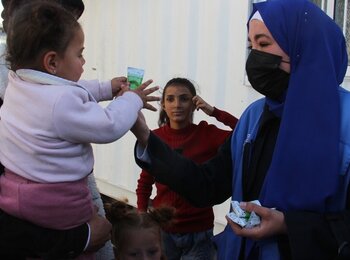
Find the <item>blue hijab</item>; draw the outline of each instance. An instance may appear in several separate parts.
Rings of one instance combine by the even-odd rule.
[[[275,207],[281,210],[309,210],[319,212],[337,210],[337,206],[330,202],[337,188],[339,173],[340,153],[339,149],[340,131],[340,107],[338,89],[344,78],[347,67],[347,55],[345,39],[341,30],[331,19],[314,4],[306,0],[272,0],[255,4],[252,15],[258,10],[268,29],[281,48],[289,55],[291,63],[291,70],[288,91],[285,99],[279,132],[271,164],[262,189],[260,199],[265,207]]]

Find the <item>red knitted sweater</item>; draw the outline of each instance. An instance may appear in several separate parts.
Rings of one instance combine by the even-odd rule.
[[[159,183],[155,182],[154,177],[143,170],[138,181],[138,185],[136,190],[137,198],[137,203],[138,209],[143,210],[147,209],[152,190],[152,185],[155,184],[157,191],[152,203],[152,207],[158,207],[162,205],[169,205],[176,208],[176,215],[174,224],[166,229],[167,232],[176,233],[188,233],[204,231],[213,227],[214,217],[213,211],[211,207],[207,208],[198,208],[194,207],[185,199],[171,190],[166,186]],[[229,135],[232,131],[223,130],[218,128],[214,125],[210,125],[205,121],[201,121],[198,125],[192,124],[183,129],[175,130],[166,125],[152,131],[172,148],[177,150],[184,156],[198,163],[204,162],[211,158],[216,154],[219,147]],[[219,121],[229,126],[233,129],[237,123],[237,119],[226,112],[214,108],[213,116]]]

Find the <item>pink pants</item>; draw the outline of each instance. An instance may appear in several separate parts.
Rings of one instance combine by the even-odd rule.
[[[64,230],[78,226],[87,222],[91,219],[93,212],[93,205],[91,195],[87,185],[87,178],[73,182],[49,183],[40,183],[29,180],[19,176],[5,168],[5,172],[0,177],[0,208],[9,214],[28,221],[40,226],[52,229]],[[77,259],[95,259],[88,256],[92,254],[83,254]]]

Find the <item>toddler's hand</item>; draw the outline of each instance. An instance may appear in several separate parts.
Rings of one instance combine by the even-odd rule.
[[[113,97],[120,96],[127,90],[130,84],[127,80],[127,78],[125,77],[116,77],[111,80],[112,90]]]

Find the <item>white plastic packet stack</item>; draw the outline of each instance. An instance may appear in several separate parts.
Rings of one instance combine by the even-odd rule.
[[[245,228],[251,228],[256,226],[260,224],[260,217],[254,212],[248,212],[244,210],[239,206],[239,202],[237,201],[231,201],[232,211],[227,214],[227,215],[232,221]],[[250,202],[258,205],[261,206],[260,202],[257,200],[253,200],[255,201],[250,201]]]

